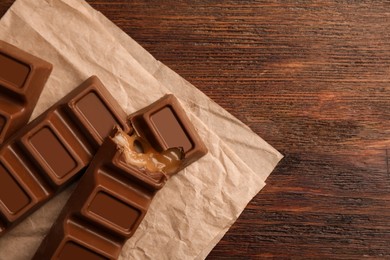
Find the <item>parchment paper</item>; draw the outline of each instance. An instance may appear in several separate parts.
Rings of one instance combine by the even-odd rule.
[[[81,0],[17,0],[0,22],[0,38],[53,63],[54,70],[43,92],[33,115],[34,118],[91,75],[97,75],[128,113],[142,108],[167,93],[173,93],[179,98],[209,149],[209,154],[172,178],[154,199],[148,213],[135,234],[124,247],[121,259],[203,259],[218,242],[244,209],[247,204],[265,185],[265,180],[283,156],[239,121],[170,69],[155,59],[144,49],[100,13]],[[59,195],[9,233],[0,239],[0,259],[30,259],[72,191],[73,186]]]

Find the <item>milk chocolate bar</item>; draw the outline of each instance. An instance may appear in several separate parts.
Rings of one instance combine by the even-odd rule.
[[[179,102],[174,95],[170,94],[165,96],[148,106],[129,116],[129,119],[138,135],[149,141],[154,148],[160,152],[175,147],[180,147],[183,151],[184,159],[182,165],[182,169],[200,158],[207,153],[207,149],[197,133],[194,127]]]
[[[0,40],[0,145],[12,134],[27,123],[31,115],[46,82],[52,70],[52,65],[45,61],[21,50],[14,46]]]
[[[115,137],[106,139],[91,163],[59,217],[40,246],[33,259],[82,259],[86,257],[90,259],[117,259],[126,240],[132,236],[144,217],[155,194],[165,183],[167,179],[164,170],[168,168],[172,170],[171,175],[180,168],[182,149],[171,150],[171,159],[160,172],[150,172],[146,161],[133,154],[136,164],[143,160],[143,167],[137,166],[127,156],[128,150],[121,140],[127,140],[120,131]],[[146,158],[151,156],[157,158],[159,153],[154,150],[149,151],[145,154],[141,153],[140,156]],[[139,138],[133,139],[128,138],[130,144]]]
[[[5,233],[65,187],[73,180],[79,176],[90,162],[103,141],[117,124],[128,132],[129,128],[126,123],[126,115],[97,77],[93,76],[87,80],[33,121],[9,138],[0,148],[0,236]]]
[[[126,164],[122,151],[112,138],[108,138],[101,147],[64,208],[56,222],[45,238],[33,259],[56,259],[60,260],[75,259],[117,259],[123,245],[127,238],[131,236],[143,218],[156,191],[155,186],[160,186],[161,182],[153,180],[136,168]]]
[[[134,114],[154,121],[153,130],[159,134],[160,140],[165,140],[164,146],[157,145],[156,140],[149,141],[137,133],[150,133],[147,124],[137,125],[136,130],[129,135],[120,130],[105,140],[77,187],[58,218],[38,249],[33,259],[58,259],[62,260],[73,259],[117,259],[126,240],[131,237],[143,219],[156,192],[161,189],[169,177],[207,153],[205,146],[197,134],[177,102],[172,96],[167,96],[144,109]],[[173,133],[183,135],[173,145],[167,136]],[[166,115],[165,107],[169,108],[169,116]],[[194,152],[189,152],[193,149],[199,149]],[[171,128],[168,132],[166,128]]]

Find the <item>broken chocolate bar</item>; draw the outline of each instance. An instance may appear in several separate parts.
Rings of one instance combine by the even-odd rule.
[[[12,134],[27,123],[34,109],[45,84],[52,70],[51,64],[39,58],[25,52],[5,42],[0,41],[0,145]]]
[[[117,259],[126,240],[132,236],[144,217],[156,192],[161,189],[169,177],[207,153],[205,146],[173,96],[167,96],[144,109],[134,114],[152,121],[149,125],[143,121],[136,121],[132,118],[136,130],[130,136],[118,129],[111,137],[107,138],[97,153],[89,167],[53,226],[38,249],[33,259],[58,259],[62,260],[71,259]],[[163,146],[157,144],[155,139],[151,138],[151,142],[147,139],[153,131],[159,134],[159,140],[164,140]],[[170,138],[172,134],[178,135],[178,139]],[[143,132],[144,137],[138,135]]]
[[[169,175],[175,174],[182,164],[181,149],[169,149],[161,154],[148,146],[147,142],[135,134],[128,136],[120,130],[113,138],[107,138],[101,147],[60,215],[32,259],[80,259],[87,256],[91,259],[117,259],[126,240],[131,237],[143,219],[156,192],[163,187]],[[150,171],[155,168],[160,168],[159,172]]]
[[[65,187],[73,180],[79,176],[90,162],[103,141],[117,125],[129,132],[126,122],[126,115],[97,77],[93,76],[87,80],[33,121],[9,138],[0,148],[0,236],[10,229]]]

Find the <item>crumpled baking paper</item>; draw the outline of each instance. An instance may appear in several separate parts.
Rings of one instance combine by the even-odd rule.
[[[17,0],[0,21],[0,38],[50,62],[54,65],[54,70],[47,83],[32,117],[33,119],[90,76],[97,75],[128,114],[147,105],[170,92],[177,96],[209,149],[208,155],[173,177],[155,197],[145,218],[133,237],[128,241],[123,249],[120,259],[204,259],[238,217],[252,198],[264,187],[266,179],[283,156],[254,133],[246,126],[165,65],[155,59],[143,48],[105,17],[82,0]],[[0,259],[30,259],[59,213],[74,188],[74,185],[60,194],[6,235],[0,238]]]

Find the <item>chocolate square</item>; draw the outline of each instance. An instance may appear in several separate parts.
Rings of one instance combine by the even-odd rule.
[[[52,70],[52,65],[45,61],[26,52],[21,50],[14,46],[0,40],[0,145],[8,137],[18,129],[27,123],[33,111],[45,84]]]
[[[137,134],[147,140],[154,148],[160,152],[174,147],[181,148],[183,152],[183,165],[179,170],[185,167],[207,154],[207,149],[197,132],[194,126],[189,119],[179,102],[174,95],[167,95],[148,106],[129,116],[129,119]]]

